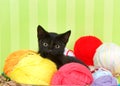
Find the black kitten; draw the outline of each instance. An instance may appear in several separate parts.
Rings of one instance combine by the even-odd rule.
[[[37,33],[38,41],[39,49],[38,54],[39,52],[41,56],[45,58],[47,58],[51,60],[56,63],[58,69],[63,65],[67,63],[73,62],[77,62],[86,66],[87,68],[87,65],[82,62],[83,61],[78,60],[74,57],[66,56],[63,54],[64,52],[65,47],[68,41],[69,37],[71,33],[71,31],[68,31],[62,34],[52,33],[45,31],[44,28],[43,28],[39,25],[37,28]]]

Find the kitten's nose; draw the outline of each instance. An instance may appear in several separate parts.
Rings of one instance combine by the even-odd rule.
[[[51,53],[52,51],[53,50],[49,50],[48,53]]]

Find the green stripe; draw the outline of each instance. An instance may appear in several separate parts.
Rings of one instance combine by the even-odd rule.
[[[83,36],[85,31],[84,32],[85,24],[85,0],[76,0],[76,7],[75,10],[76,10],[75,14],[76,12],[75,17],[76,17],[75,21],[76,19],[75,24],[76,25],[75,32],[75,38],[77,39],[82,36]]]
[[[19,26],[20,30],[20,48],[23,49],[29,49],[29,15],[28,17],[29,13],[29,0],[20,0],[19,2],[20,6],[19,4],[19,9],[20,17],[19,15],[20,19],[20,28]]]
[[[113,2],[114,4],[113,0],[104,0],[104,30],[103,35],[104,33],[104,40],[103,38],[104,42],[111,42],[112,41],[112,37],[113,25]],[[109,5],[108,3],[109,1]]]
[[[1,33],[2,30],[1,30],[2,27],[1,27],[1,25],[0,25],[0,52],[1,52],[0,54],[0,74],[2,72],[1,70],[2,70],[2,66],[1,65],[3,65],[1,64],[2,63],[2,55],[1,54],[2,53],[2,49],[1,46],[2,46],[2,40],[1,39],[2,39],[2,34]],[[0,9],[1,10],[1,9]],[[0,16],[1,16],[1,15]],[[1,18],[1,17],[0,17]]]
[[[104,21],[104,0],[95,0],[95,5],[94,10],[95,8],[94,15],[94,35],[102,40],[103,40],[103,35]]]
[[[0,29],[0,74],[2,71],[2,57],[1,52],[2,54],[2,47],[1,49],[2,43],[1,45],[2,39],[1,41],[2,37],[1,34],[2,34]],[[1,27],[0,26],[0,28],[1,28]]]
[[[35,50],[37,50],[37,32],[38,18],[38,0],[29,0],[29,31],[28,29],[29,37],[29,48]],[[33,46],[33,44],[34,44],[34,45]]]
[[[14,0],[10,1],[10,28],[11,38],[10,42],[11,40],[11,50],[12,52],[19,49],[20,45],[19,47],[19,41],[20,43],[19,38],[20,38],[19,35],[20,37],[19,30],[19,1],[17,0]]]
[[[120,34],[120,31],[119,33],[120,29],[120,8],[119,10],[120,6],[120,0],[114,0],[114,10],[113,14],[114,12],[113,23],[113,37],[112,35],[113,42],[114,42],[120,45],[120,36],[119,38]]]
[[[56,24],[57,26],[56,21],[56,0],[48,0],[48,31],[52,32],[56,32],[56,26],[57,28]]]
[[[64,33],[62,32],[66,31],[67,26],[66,25],[66,1],[64,0],[57,0],[57,6],[56,4],[57,8],[57,28],[56,29],[58,33]]]
[[[2,43],[3,39],[2,38],[2,30],[3,26],[4,25],[0,24],[0,74],[2,71],[2,51],[3,53],[2,48]],[[2,19],[2,17],[1,16],[4,14],[1,12],[3,10],[1,8],[3,7],[1,3],[0,4],[0,10],[1,14],[0,12],[0,19]]]
[[[85,35],[93,35],[94,34],[94,30],[93,32],[94,28],[94,0],[85,0]]]
[[[2,25],[0,25],[0,74],[2,71],[2,65],[1,67],[2,63],[2,54],[3,50],[2,52],[2,46],[1,48],[2,44]],[[1,10],[1,3],[0,5],[0,12]],[[0,17],[1,19],[1,15],[0,13]]]
[[[70,30],[71,28],[72,31],[70,39],[67,47],[71,47],[72,48],[74,44],[75,28],[75,0],[70,0],[72,1],[66,0],[66,23],[67,29],[65,30]]]
[[[38,24],[40,24],[42,26],[47,29],[48,27],[48,0],[38,0]]]
[[[1,66],[0,71],[0,72],[4,71],[2,70],[3,68],[4,62],[6,58],[10,52],[11,50],[10,51],[11,47],[10,40],[11,42],[10,35],[10,27],[9,29],[10,25],[10,9],[9,0],[5,0],[7,1],[2,1],[0,4],[0,16],[1,24],[0,22],[1,34],[0,32],[1,36],[0,39],[1,37],[1,44],[0,49],[1,47],[1,52],[0,53],[1,53],[0,57],[1,55],[0,59],[1,57],[0,61],[1,59],[0,68]]]

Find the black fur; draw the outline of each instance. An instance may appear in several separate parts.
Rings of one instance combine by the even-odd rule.
[[[85,65],[87,68],[87,65],[83,63],[83,62],[79,60],[74,57],[66,56],[63,54],[64,52],[65,47],[69,39],[69,37],[71,33],[71,31],[67,31],[67,32],[61,34],[53,33],[48,32],[44,30],[44,28],[39,25],[37,28],[37,32],[38,42],[39,50],[38,52],[42,57],[47,58],[51,60],[56,63],[58,69],[63,65],[67,63],[74,62],[75,62]]]

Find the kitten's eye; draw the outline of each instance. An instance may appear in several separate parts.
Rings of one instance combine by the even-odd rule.
[[[60,48],[60,45],[55,45],[55,48]]]
[[[48,43],[43,43],[43,46],[46,47],[48,46]]]

